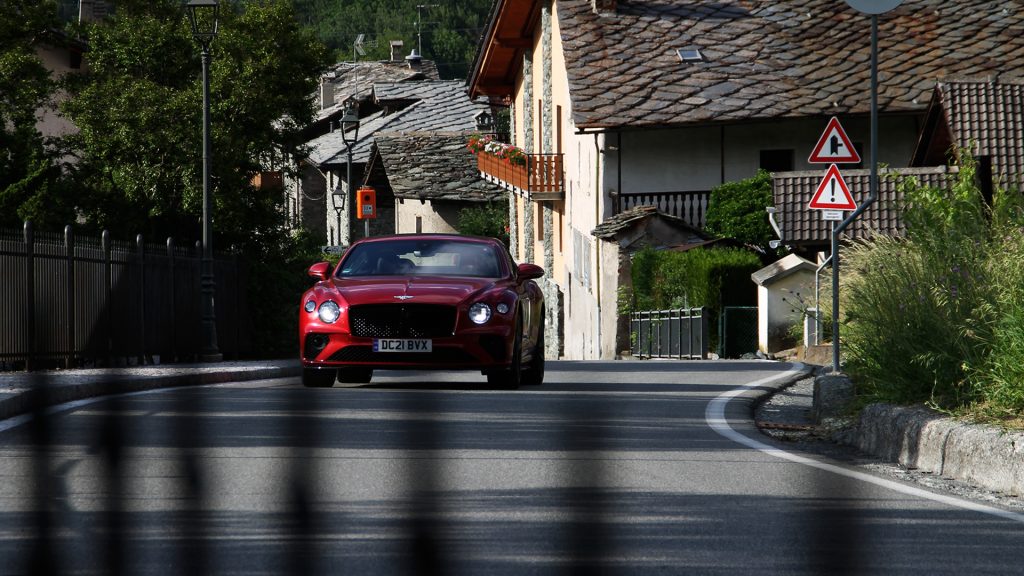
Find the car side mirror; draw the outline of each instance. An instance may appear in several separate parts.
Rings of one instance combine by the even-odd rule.
[[[544,276],[544,269],[534,264],[525,263],[518,266],[518,277],[519,281],[523,281],[541,278]]]
[[[310,267],[307,272],[309,276],[318,280],[324,280],[327,278],[328,270],[330,266],[329,262],[324,261],[315,264]]]

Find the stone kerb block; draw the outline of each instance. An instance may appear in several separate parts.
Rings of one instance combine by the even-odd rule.
[[[944,474],[945,462],[945,449],[948,438],[952,431],[963,425],[953,420],[931,413],[920,428],[916,461],[911,465],[907,463],[908,467],[915,467],[920,470],[935,474]]]
[[[813,387],[812,416],[815,422],[820,423],[825,419],[840,416],[847,411],[854,397],[855,388],[852,382],[846,375],[838,374],[816,376]]]
[[[961,425],[951,431],[945,444],[943,474],[975,483],[989,489],[1017,496],[1024,495],[1024,433],[1009,433],[995,428],[978,425]]]

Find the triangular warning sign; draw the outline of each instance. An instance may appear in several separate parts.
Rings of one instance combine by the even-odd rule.
[[[808,163],[861,163],[860,156],[836,117],[832,117],[809,158]]]
[[[833,210],[855,210],[856,206],[849,189],[836,165],[832,164],[829,168],[824,178],[819,185],[808,206],[810,209]]]

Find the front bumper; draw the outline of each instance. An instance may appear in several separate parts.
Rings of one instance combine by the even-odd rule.
[[[432,338],[432,351],[428,353],[422,352],[373,352],[374,338],[353,336],[347,333],[310,330],[302,334],[300,354],[303,366],[309,368],[355,367],[381,369],[462,369],[485,370],[506,368],[510,365],[513,339],[513,327],[505,325],[496,325],[462,330],[454,336]]]

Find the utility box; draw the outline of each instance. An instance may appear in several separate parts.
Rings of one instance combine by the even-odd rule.
[[[361,220],[366,219],[377,219],[376,192],[374,188],[366,186],[358,188],[356,196],[356,217]]]

